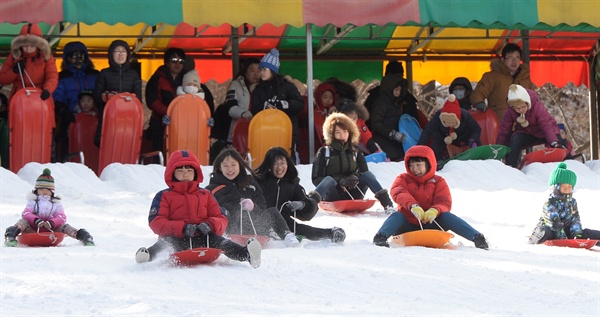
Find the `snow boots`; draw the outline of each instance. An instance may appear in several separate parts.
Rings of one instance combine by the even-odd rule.
[[[342,243],[345,239],[346,235],[344,230],[342,228],[334,227],[330,229],[331,231],[330,238],[333,243]]]
[[[374,244],[377,246],[385,247],[389,247],[388,238],[382,234],[378,233],[374,236],[373,240],[373,244]]]
[[[283,240],[285,246],[288,247],[297,247],[301,244],[300,243],[298,239],[294,233],[290,232],[286,234]]]
[[[261,264],[261,257],[262,247],[259,241],[253,238],[249,238],[247,241],[246,249],[248,254],[248,261],[253,268],[258,268]]]
[[[148,248],[142,247],[136,252],[135,257],[135,259],[137,263],[142,263],[150,261],[150,254]]]
[[[375,193],[375,197],[380,203],[384,208],[384,210],[386,214],[390,214],[396,211],[398,211],[394,207],[391,199],[388,193],[387,189],[382,189]]]
[[[11,226],[6,229],[5,234],[5,246],[10,247],[16,247],[18,244],[16,238],[19,234],[21,231],[18,227],[14,226]]]
[[[93,238],[87,230],[83,229],[79,229],[77,232],[76,237],[76,239],[83,242],[85,246],[95,246],[94,241],[93,243]]]
[[[532,244],[540,244],[544,242],[552,237],[552,232],[551,228],[543,226],[537,226],[529,238],[529,243]]]
[[[306,195],[310,198],[316,201],[317,205],[320,201],[321,203],[322,198],[320,194],[318,192],[314,191],[311,191]]]
[[[474,243],[476,248],[478,248],[488,250],[489,248],[488,244],[483,234],[479,233],[474,236],[473,241]]]

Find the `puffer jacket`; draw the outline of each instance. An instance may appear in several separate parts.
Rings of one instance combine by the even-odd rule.
[[[419,120],[418,110],[416,104],[416,99],[408,91],[407,80],[396,74],[392,74],[384,77],[381,82],[380,94],[373,104],[370,118],[374,141],[377,143],[392,161],[398,161],[402,159],[404,155],[402,144],[390,139],[389,135],[392,130],[397,131],[399,122],[401,116],[406,113]],[[400,85],[402,89],[400,97],[394,97],[393,90]]]
[[[276,177],[271,173],[269,173],[264,177],[259,179],[258,181],[264,194],[265,200],[268,207],[275,207],[280,210],[282,215],[293,216],[293,212],[288,207],[288,205],[282,206],[285,203],[289,201],[303,201],[305,204],[304,208],[296,212],[296,217],[301,220],[306,221],[312,219],[318,210],[317,202],[307,196],[304,189],[300,184],[300,178],[290,179],[284,176],[284,177],[280,179]]]
[[[560,132],[557,124],[555,120],[538,98],[537,94],[532,90],[526,89],[531,99],[531,105],[525,114],[525,118],[529,123],[528,127],[524,127],[516,121],[520,115],[510,107],[506,111],[501,123],[496,142],[495,144],[508,145],[513,134],[523,133],[531,135],[538,138],[544,138],[548,147],[553,142],[558,142]]]
[[[76,112],[79,110],[78,103],[79,94],[82,90],[93,91],[99,71],[95,69],[89,57],[87,48],[82,42],[70,42],[65,47],[63,55],[62,68],[59,77],[58,86],[52,95],[55,103],[55,108],[65,107],[71,112]],[[74,50],[79,50],[83,52],[85,56],[85,60],[80,68],[76,68],[73,64],[69,62],[68,58]]]
[[[183,238],[183,229],[186,224],[197,224],[205,222],[209,224],[213,233],[220,236],[224,233],[228,223],[227,218],[212,194],[207,190],[199,188],[199,184],[203,181],[203,175],[198,160],[193,153],[186,151],[176,151],[171,156],[165,170],[164,177],[168,188],[157,193],[153,199],[149,214],[149,225],[153,232],[160,236],[172,236]],[[196,172],[195,180],[188,182],[179,182],[174,177],[175,168],[187,165],[192,166]]]
[[[176,78],[173,78],[170,73],[167,66],[161,65],[155,72],[147,83],[145,93],[147,106],[152,110],[152,117],[156,119],[160,119],[167,114],[167,108],[176,96],[176,88],[182,85],[182,83],[184,72],[180,72]]]
[[[51,221],[53,225],[53,228],[57,228],[65,224],[67,218],[60,200],[60,197],[56,196],[51,197],[43,195],[37,195],[33,193],[27,193],[27,204],[22,214],[22,218],[28,221],[31,228],[38,228],[35,222],[38,218],[44,221]],[[45,228],[40,227],[40,231],[50,231]]]
[[[34,87],[47,90],[51,93],[54,92],[58,84],[58,74],[54,58],[51,53],[51,49],[48,42],[44,38],[41,30],[38,25],[29,23],[23,26],[18,36],[13,39],[11,43],[11,52],[2,65],[0,69],[0,84],[5,85],[12,85],[12,89],[9,98],[13,96],[16,92],[24,87],[23,82],[25,83],[25,87]],[[25,68],[22,74],[13,72],[13,67],[21,60],[25,60]],[[26,55],[21,48],[26,45],[30,45],[38,48],[32,53]]]
[[[428,146],[422,145],[415,145],[408,150],[405,157],[405,167],[407,172],[403,173],[396,177],[390,189],[390,194],[393,201],[397,203],[400,210],[405,216],[411,224],[418,226],[419,222],[410,210],[413,204],[417,204],[425,210],[431,208],[435,208],[441,213],[450,211],[452,206],[452,200],[449,188],[445,180],[441,176],[435,175],[437,164],[433,151]],[[430,168],[425,175],[419,177],[412,173],[409,168],[409,160],[413,157],[425,157],[429,163]]]
[[[553,233],[553,239],[571,239],[579,237],[582,237],[583,233],[576,199],[570,194],[564,194],[560,193],[560,183],[553,186],[553,190],[548,199],[544,205],[542,214],[539,220],[538,227],[547,227],[551,229]]]
[[[453,80],[449,87],[449,93],[453,93],[454,89],[457,85],[461,85],[465,87],[465,97],[462,99],[458,100],[461,108],[467,110],[471,109],[470,95],[473,91],[471,83],[467,78],[463,77],[458,77]]]
[[[325,177],[330,176],[334,178],[338,182],[343,178],[345,178],[353,174],[359,176],[368,170],[368,165],[362,152],[349,142],[344,144],[336,140],[332,140],[330,145],[321,147],[317,153],[313,163],[312,176],[312,182],[317,187]]]
[[[511,84],[517,84],[529,89],[535,88],[530,78],[530,71],[529,66],[525,64],[521,64],[518,74],[513,78],[508,69],[500,59],[493,59],[490,64],[491,71],[484,73],[481,79],[470,96],[471,105],[475,105],[488,99],[488,107],[495,111],[498,116],[499,120],[502,120],[505,111],[509,108],[507,103],[508,89]]]
[[[109,45],[108,54],[109,67],[101,70],[99,75],[98,75],[93,93],[95,102],[102,115],[105,103],[102,98],[102,94],[105,92],[117,92],[115,93],[127,92],[134,93],[139,100],[142,101],[141,86],[141,81],[137,72],[131,68],[130,57],[131,59],[131,50],[126,42],[121,40],[115,40]],[[127,51],[127,59],[125,63],[121,65],[115,63],[113,56],[113,52],[118,45],[124,47]]]

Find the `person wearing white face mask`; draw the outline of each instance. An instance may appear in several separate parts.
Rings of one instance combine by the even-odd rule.
[[[177,87],[177,95],[190,94],[194,94],[204,99],[205,98],[205,94],[201,87],[199,74],[198,74],[197,70],[192,70],[183,75],[182,86]]]
[[[471,83],[466,77],[456,77],[452,82],[449,87],[449,93],[454,94],[459,103],[461,109],[469,110],[472,108],[469,96],[473,90]]]

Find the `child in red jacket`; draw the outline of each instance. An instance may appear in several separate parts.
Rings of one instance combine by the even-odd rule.
[[[151,261],[158,252],[170,246],[177,252],[190,248],[208,247],[221,249],[227,257],[240,261],[249,261],[253,268],[260,266],[261,258],[261,245],[257,240],[250,238],[245,247],[222,237],[228,224],[228,219],[209,190],[198,188],[203,179],[198,159],[192,152],[178,150],[172,154],[165,170],[165,181],[169,188],[158,192],[153,199],[149,214],[149,225],[153,232],[159,235],[159,241],[149,248],[141,247],[136,254],[136,262],[141,263]]]
[[[391,236],[422,229],[432,229],[437,230],[441,228],[446,231],[451,230],[457,234],[473,242],[477,248],[488,249],[486,238],[462,219],[450,212],[452,205],[452,200],[449,188],[445,180],[440,175],[435,175],[437,164],[434,153],[428,146],[417,145],[412,147],[406,152],[405,161],[406,173],[398,175],[390,189],[392,198],[398,205],[400,210],[391,214],[386,220],[373,239],[374,245],[390,247],[387,240]]]

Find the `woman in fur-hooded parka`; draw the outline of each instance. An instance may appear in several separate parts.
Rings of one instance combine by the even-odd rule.
[[[58,74],[54,58],[51,53],[51,49],[48,42],[42,36],[42,32],[38,25],[29,23],[23,26],[18,36],[13,39],[11,43],[11,52],[0,69],[0,84],[5,85],[13,85],[9,98],[12,97],[18,90],[23,88],[23,81],[26,87],[36,87],[47,91],[51,94],[56,88],[58,84]],[[24,50],[25,46],[31,46],[36,48],[34,52],[28,53]],[[24,69],[19,68],[24,65]]]

